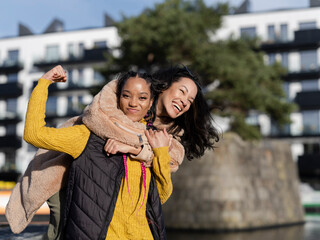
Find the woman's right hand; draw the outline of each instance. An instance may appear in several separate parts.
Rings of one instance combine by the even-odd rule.
[[[151,147],[154,148],[166,147],[166,146],[170,147],[172,140],[172,135],[168,134],[165,128],[164,129],[160,131],[156,131],[151,129],[145,131],[145,134]]]
[[[63,66],[59,65],[50,70],[41,77],[41,78],[49,80],[53,83],[58,82],[66,82],[67,79],[66,72],[62,67]]]

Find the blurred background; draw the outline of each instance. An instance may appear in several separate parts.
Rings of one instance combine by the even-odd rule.
[[[0,2],[0,215],[0,229],[7,238],[10,234],[4,215],[4,209],[13,187],[32,159],[37,149],[23,141],[24,120],[29,97],[38,79],[47,71],[60,63],[68,72],[68,82],[50,86],[46,110],[46,121],[49,126],[56,127],[71,117],[79,115],[100,88],[119,73],[131,69],[151,72],[162,67],[183,64],[198,73],[205,94],[221,136],[218,149],[190,162],[185,160],[178,173],[173,175],[174,193],[164,208],[170,239],[280,239],[307,240],[316,239],[320,229],[317,224],[320,220],[320,82],[319,53],[320,33],[320,0],[289,0],[285,1],[241,0],[220,1],[216,0],[150,0],[122,1],[96,0],[45,1],[35,0],[26,1],[12,0]],[[34,219],[35,223],[48,221],[48,209],[44,204]],[[44,229],[27,228],[27,232],[40,232]]]

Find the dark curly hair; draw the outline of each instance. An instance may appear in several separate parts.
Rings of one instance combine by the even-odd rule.
[[[148,112],[147,116],[144,117],[147,122],[150,123],[154,121],[156,114],[156,104],[159,91],[158,89],[154,87],[159,84],[154,83],[158,81],[153,79],[152,75],[148,74],[149,73],[141,72],[129,71],[125,73],[118,76],[117,90],[116,91],[117,101],[118,107],[120,104],[120,98],[122,90],[128,79],[134,77],[132,78],[138,77],[144,79],[149,85],[150,83],[150,99],[153,100],[153,104],[149,111]]]
[[[198,77],[185,66],[182,67],[178,66],[176,67],[172,67],[165,69],[161,69],[153,73],[153,78],[159,80],[154,84],[156,89],[162,92],[168,89],[173,83],[178,81],[183,77],[188,78],[194,81],[197,87],[197,94],[189,110],[180,116],[172,120],[173,124],[168,130],[169,134],[177,135],[182,129],[184,132],[181,138],[181,142],[185,149],[187,159],[199,158],[203,155],[206,149],[214,149],[214,143],[219,141],[219,135],[217,130],[213,125],[213,119],[211,115],[209,107],[202,92]]]

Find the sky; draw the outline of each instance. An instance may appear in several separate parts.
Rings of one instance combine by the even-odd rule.
[[[123,15],[129,17],[138,15],[146,8],[152,8],[154,4],[163,2],[165,0],[0,0],[0,38],[7,37],[17,36],[19,23],[22,23],[30,29],[35,34],[43,33],[55,17],[63,21],[65,30],[73,30],[91,27],[103,27],[104,23],[104,14],[107,14],[117,21],[121,20]],[[266,11],[274,9],[291,8],[304,8],[309,6],[309,0],[251,0],[251,11]],[[243,0],[204,0],[208,6],[214,5],[220,2],[228,2],[232,6],[240,6]]]

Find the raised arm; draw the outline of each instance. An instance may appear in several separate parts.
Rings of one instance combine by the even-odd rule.
[[[90,132],[85,125],[78,125],[70,127],[57,129],[57,128],[46,127],[45,116],[45,107],[48,95],[48,88],[51,83],[60,82],[66,82],[66,74],[61,66],[57,66],[42,76],[32,93],[29,101],[25,124],[24,135],[24,140],[38,148],[42,148],[66,153],[75,158],[78,157],[83,150],[86,144],[90,134]]]

